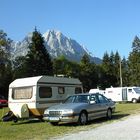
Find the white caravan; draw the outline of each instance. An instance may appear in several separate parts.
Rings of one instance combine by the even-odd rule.
[[[118,102],[121,101],[129,101],[135,103],[140,101],[140,87],[112,87],[110,88],[106,88],[105,93],[104,95],[108,98],[112,99],[112,100],[117,102],[118,100]]]
[[[101,90],[98,88],[96,89],[91,89],[90,88],[89,93],[99,93],[103,95],[105,94],[105,90]]]
[[[11,84],[10,83],[9,90],[8,105],[10,109],[13,113],[17,118],[22,118],[37,117],[41,119],[45,109],[52,105],[56,104],[61,102],[70,95],[81,93],[83,90],[81,82],[77,79],[71,78],[44,76],[38,76],[34,77],[24,78],[14,80]]]

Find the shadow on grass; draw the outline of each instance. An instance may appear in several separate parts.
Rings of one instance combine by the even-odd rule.
[[[43,123],[44,122],[38,119],[33,119],[31,120],[19,120],[19,121],[15,123],[14,124],[14,121],[12,125],[16,125],[29,124],[39,123]]]
[[[131,114],[119,114],[119,112],[116,112],[114,115],[113,113],[112,120],[118,120],[125,117],[129,116]]]
[[[105,117],[97,119],[95,119],[91,121],[89,121],[87,125],[91,125],[103,123],[110,121],[120,120],[121,119],[130,115],[131,114],[119,114],[119,112],[115,112],[112,116],[112,118],[113,119],[109,120]],[[26,124],[41,123],[50,123],[45,121],[46,122],[44,122],[40,120],[36,119],[32,119],[30,120],[21,120],[16,123],[13,122],[12,126],[13,125],[19,125]],[[58,126],[65,126],[72,127],[75,126],[73,127],[80,126],[76,123],[59,123]]]
[[[119,120],[125,117],[129,116],[129,114],[114,114],[113,116],[112,114],[112,119],[107,119],[106,117],[98,119],[93,120],[88,123],[90,124],[95,124],[102,123],[110,121],[111,122],[112,121]]]
[[[87,125],[91,125],[103,123],[110,121],[111,122],[112,121],[119,120],[130,115],[131,114],[116,114],[116,113],[112,115],[112,119],[110,120],[105,117],[97,119],[95,119],[91,121],[89,121]],[[76,123],[61,123],[63,124],[59,124],[59,126],[69,126],[67,127],[72,126],[80,126]],[[118,112],[117,111],[117,113],[118,113]]]

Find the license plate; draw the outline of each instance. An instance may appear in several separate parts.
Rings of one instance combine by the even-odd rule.
[[[50,117],[49,120],[54,121],[59,121],[59,117]]]

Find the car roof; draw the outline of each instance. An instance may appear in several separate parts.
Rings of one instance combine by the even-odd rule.
[[[79,93],[72,96],[83,95],[87,95],[96,94],[96,95],[100,93],[90,93],[86,92],[88,93]]]

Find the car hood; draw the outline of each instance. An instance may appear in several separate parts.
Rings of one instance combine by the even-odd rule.
[[[89,103],[67,103],[65,104],[60,104],[53,106],[52,106],[47,109],[52,110],[61,110],[74,109],[78,108],[80,105],[80,107],[85,106]]]

